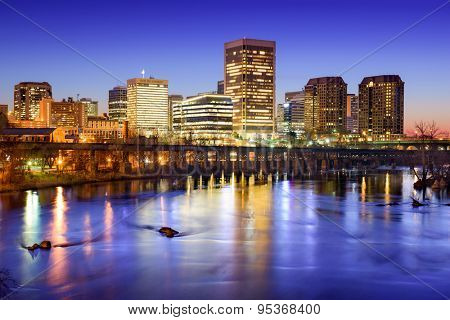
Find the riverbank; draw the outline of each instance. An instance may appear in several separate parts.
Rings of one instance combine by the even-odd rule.
[[[64,173],[60,174],[43,173],[41,174],[29,174],[25,175],[23,180],[19,183],[9,184],[0,184],[0,193],[38,189],[50,188],[60,186],[64,187],[90,183],[107,182],[120,181],[124,180],[145,179],[154,178],[154,176],[146,175],[125,175],[114,173],[107,173],[93,177],[91,176],[81,176],[77,174]]]

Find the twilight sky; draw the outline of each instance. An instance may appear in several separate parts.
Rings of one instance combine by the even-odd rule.
[[[107,112],[107,90],[127,79],[140,76],[140,71],[143,67],[148,75],[169,80],[169,93],[188,95],[216,89],[216,82],[223,78],[223,42],[245,37],[277,41],[277,100],[282,101],[285,91],[302,89],[310,77],[339,75],[358,60],[447,1],[446,6],[343,75],[344,80],[348,83],[349,93],[357,93],[357,86],[364,76],[383,74],[399,74],[405,82],[405,117],[407,130],[418,120],[436,120],[441,129],[450,130],[450,3],[446,0],[276,0],[271,0],[149,1],[139,0],[114,2],[110,1],[64,1],[48,0],[32,1],[0,0],[0,103],[13,104],[13,85],[21,81],[47,81],[52,85],[54,96],[58,100],[68,96],[91,97],[100,101],[100,111]],[[17,13],[5,6],[6,2],[114,75],[116,79],[79,55]]]

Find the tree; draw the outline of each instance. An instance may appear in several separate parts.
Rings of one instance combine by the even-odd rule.
[[[414,172],[418,180],[414,185],[416,188],[425,190],[427,185],[432,184],[432,182],[429,177],[430,173],[433,174],[433,149],[429,142],[436,139],[440,134],[440,130],[435,122],[436,121],[428,122],[421,121],[415,124],[415,128],[417,133],[417,137],[420,142],[419,147],[421,153],[422,171],[420,176],[414,167]]]

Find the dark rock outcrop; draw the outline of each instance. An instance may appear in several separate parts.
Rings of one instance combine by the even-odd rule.
[[[169,227],[162,227],[158,230],[159,232],[159,233],[169,238],[171,238],[179,234],[179,232]]]
[[[40,249],[51,249],[52,245],[50,241],[46,240],[44,242],[43,240],[39,246]]]

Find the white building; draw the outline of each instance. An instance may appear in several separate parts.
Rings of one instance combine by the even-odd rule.
[[[139,130],[141,134],[150,134],[158,132],[165,132],[168,128],[168,80],[164,80],[149,78],[135,78],[127,80],[127,98],[128,102],[127,111],[127,119],[129,124],[129,128],[131,132]]]

